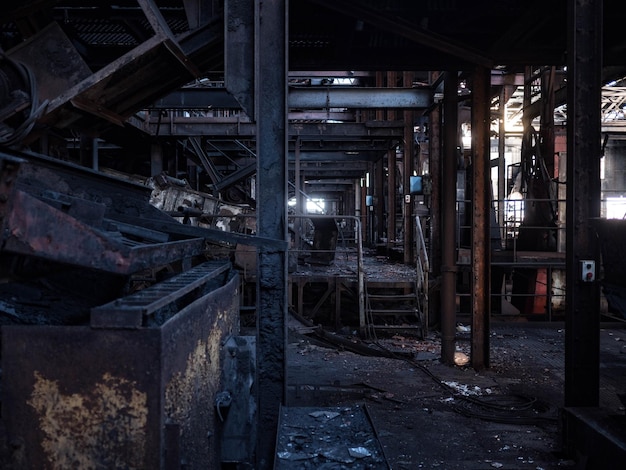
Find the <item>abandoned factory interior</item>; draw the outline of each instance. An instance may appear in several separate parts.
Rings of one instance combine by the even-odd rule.
[[[493,469],[618,469],[626,462],[626,147],[626,48],[621,3],[616,0],[19,0],[3,0],[0,11],[0,465],[4,469]]]

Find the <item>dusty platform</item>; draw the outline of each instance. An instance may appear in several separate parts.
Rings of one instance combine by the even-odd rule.
[[[288,406],[345,406],[366,405],[390,467],[399,470],[425,469],[472,470],[500,468],[541,470],[576,468],[576,462],[562,455],[560,411],[563,405],[564,375],[564,329],[556,323],[538,325],[525,323],[515,324],[504,323],[493,325],[491,341],[491,368],[479,373],[468,367],[442,365],[439,360],[440,344],[436,334],[422,341],[400,336],[379,340],[380,346],[397,353],[397,357],[371,357],[324,346],[305,336],[292,333],[288,348]],[[602,406],[618,416],[625,412],[616,394],[623,389],[624,375],[619,371],[626,348],[626,329],[602,329]],[[469,353],[469,338],[460,335],[457,340],[458,351]]]

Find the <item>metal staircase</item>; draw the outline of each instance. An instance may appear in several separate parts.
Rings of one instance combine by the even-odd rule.
[[[427,334],[428,318],[428,280],[429,266],[427,250],[422,228],[422,219],[416,215],[416,274],[413,279],[395,280],[364,279],[366,329],[368,334],[375,336],[376,331],[416,331],[422,339]]]
[[[420,337],[424,338],[424,323],[421,308],[417,282],[413,280],[399,281],[365,281],[366,317],[368,324],[368,333],[374,335],[376,331],[416,331]]]

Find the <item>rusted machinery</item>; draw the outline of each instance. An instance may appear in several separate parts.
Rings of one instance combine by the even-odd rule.
[[[186,227],[150,204],[150,188],[34,154],[0,154],[1,289],[0,296],[3,439],[0,445],[0,468],[218,468],[222,462],[246,462],[252,458],[254,438],[254,338],[239,335],[239,275],[228,258],[213,256],[207,240],[217,236],[209,229]]]

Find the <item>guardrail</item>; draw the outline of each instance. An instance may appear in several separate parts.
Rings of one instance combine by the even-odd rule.
[[[426,336],[428,329],[428,318],[429,308],[428,301],[429,279],[430,266],[427,248],[422,226],[421,216],[415,216],[416,228],[416,285],[418,297],[420,304],[423,334]]]
[[[358,302],[359,322],[361,326],[365,325],[365,277],[363,263],[363,245],[361,225],[360,219],[355,216],[333,215],[305,214],[289,215],[289,219],[333,220],[337,228],[338,236],[343,232],[341,227],[338,221],[344,221],[349,220],[354,222],[355,246],[357,257],[356,273],[357,277]],[[290,251],[304,251],[319,253],[335,254],[335,247],[327,249],[317,249],[314,247],[308,247],[304,250],[297,248],[291,248]],[[294,231],[296,235],[296,241],[302,236],[295,227]]]

